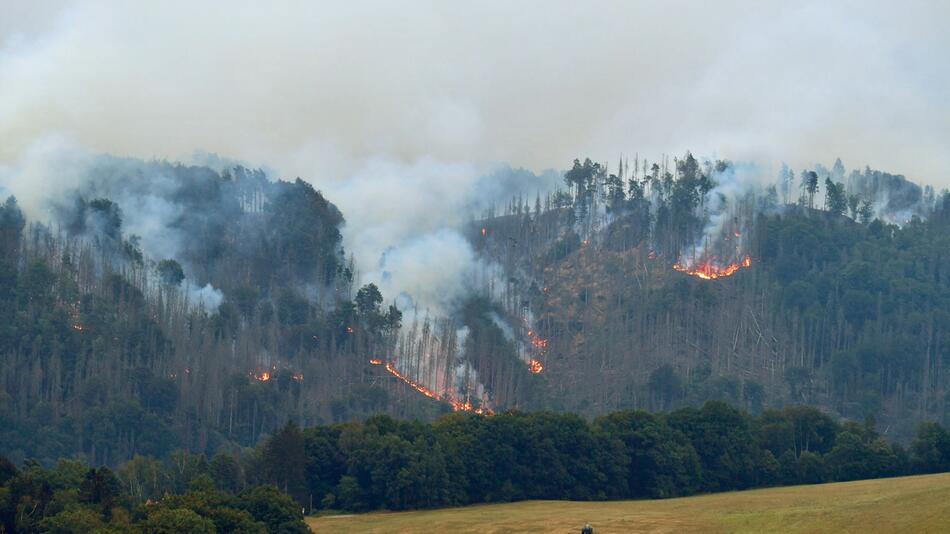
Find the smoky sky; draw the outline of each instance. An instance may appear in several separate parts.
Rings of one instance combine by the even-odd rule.
[[[465,208],[511,196],[500,184],[521,180],[528,195],[548,184],[539,171],[567,167],[576,156],[615,163],[619,157],[695,154],[753,162],[771,178],[782,160],[797,170],[814,163],[829,165],[839,156],[850,170],[868,165],[938,186],[950,186],[950,90],[950,33],[944,30],[950,7],[946,2],[493,2],[216,2],[167,0],[162,2],[0,0],[0,188],[17,194],[28,208],[77,182],[75,168],[92,154],[187,160],[198,150],[264,167],[285,178],[304,177],[326,193],[345,215],[344,241],[366,280],[378,281],[389,296],[407,293],[417,302],[436,305],[454,288],[491,268],[479,265],[458,229],[470,215]],[[142,222],[161,229],[163,220]]]
[[[657,157],[690,149],[702,155],[806,164],[841,157],[849,167],[877,166],[925,182],[948,186],[950,35],[942,28],[950,13],[950,4],[939,2],[285,2],[25,2],[2,0],[0,4],[0,159],[14,158],[40,135],[64,134],[93,150],[128,156],[180,158],[198,149],[271,165],[284,173],[326,180],[341,176],[370,157],[413,163],[421,158],[467,163],[504,162],[537,170],[565,166],[577,155],[612,161],[621,154]]]

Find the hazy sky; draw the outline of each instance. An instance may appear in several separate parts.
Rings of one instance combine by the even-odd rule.
[[[936,185],[950,186],[950,39],[948,2],[589,2],[265,2],[0,0],[0,193],[12,190],[31,214],[42,218],[43,202],[77,185],[90,153],[187,160],[198,149],[312,181],[343,211],[345,249],[355,257],[363,282],[376,281],[388,299],[406,297],[424,309],[443,312],[480,277],[493,275],[459,231],[473,204],[512,193],[501,184],[517,178],[531,196],[540,183],[530,175],[496,172],[501,161],[535,170],[567,167],[576,156],[614,163],[620,155],[682,155],[688,148],[700,156],[752,161],[755,172],[773,176],[780,160],[798,169],[817,161],[830,166],[838,155],[849,169],[868,165]],[[127,221],[161,232],[170,223],[128,208]]]
[[[789,163],[830,162],[839,155],[849,168],[868,164],[930,183],[950,186],[950,31],[950,2],[925,2],[378,2],[25,1],[0,0],[0,161],[17,159],[36,139],[62,135],[91,150],[144,157],[185,157],[198,148],[324,182],[352,175],[353,169],[377,159],[411,166],[426,160],[455,165],[504,161],[536,169],[567,166],[576,155],[614,162],[619,154],[677,154],[689,148],[702,155]]]

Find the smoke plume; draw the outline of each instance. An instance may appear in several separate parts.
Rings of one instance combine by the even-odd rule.
[[[346,215],[345,243],[357,260],[363,281],[379,281],[390,298],[402,294],[425,306],[441,307],[481,269],[464,239],[453,230],[483,202],[498,201],[491,189],[507,180],[516,180],[527,195],[552,186],[551,177],[513,171],[497,162],[536,170],[566,166],[576,156],[612,161],[620,154],[694,153],[769,164],[783,159],[797,168],[837,157],[899,172],[913,180],[948,185],[950,116],[942,112],[950,71],[945,61],[950,35],[943,28],[950,6],[929,1],[884,5],[863,2],[805,3],[686,2],[565,4],[481,2],[467,4],[352,2],[330,5],[294,1],[264,8],[259,2],[216,3],[176,0],[148,5],[104,0],[22,3],[0,0],[0,185],[34,207],[77,183],[76,167],[93,154],[186,160],[198,149],[269,168],[274,176],[310,179]],[[136,228],[148,247],[169,249],[150,228]],[[165,207],[147,202],[122,208],[154,213]]]

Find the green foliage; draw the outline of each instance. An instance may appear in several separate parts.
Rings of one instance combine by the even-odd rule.
[[[625,478],[629,486],[627,496],[660,498],[691,494],[698,489],[700,468],[699,458],[689,440],[682,434],[669,427],[662,417],[641,411],[615,412],[597,420],[593,423],[610,437],[620,440],[629,459],[629,472]]]
[[[215,486],[218,490],[233,493],[237,493],[243,484],[241,468],[238,462],[233,456],[220,452],[212,458],[209,467],[211,476]]]
[[[721,491],[731,489],[742,489],[752,485],[756,454],[749,415],[721,402],[709,401],[699,411],[688,407],[669,414],[669,425],[688,437],[699,457],[702,470],[702,487],[710,491]]]
[[[103,516],[107,519],[111,517],[112,508],[117,505],[120,497],[120,482],[113,472],[105,467],[97,469],[89,469],[79,487],[79,502],[89,505],[93,505],[101,510]]]
[[[285,534],[298,533],[310,533],[302,519],[301,507],[288,496],[279,492],[276,488],[269,486],[260,486],[243,491],[232,500],[234,508],[246,511],[256,520],[265,524],[268,532]]]
[[[213,478],[204,472],[203,458],[180,454],[163,462],[139,457],[120,467],[121,482],[108,468],[90,468],[75,460],[62,460],[51,470],[28,460],[21,469],[11,472],[0,485],[0,531],[11,532],[107,533],[132,532],[233,532],[251,534],[270,532],[307,532],[298,504],[272,486],[249,488],[238,495],[215,489]],[[183,473],[192,473],[187,479],[188,491],[177,493],[170,482]],[[10,463],[0,456],[0,466]],[[224,459],[212,463],[228,465]]]
[[[298,178],[294,183],[278,182],[273,200],[267,207],[267,217],[266,235],[275,254],[288,260],[293,277],[306,280],[316,276],[322,283],[330,283],[341,266],[340,257],[342,236],[339,229],[344,220],[340,211],[309,184]]]
[[[40,521],[38,525],[41,531],[51,534],[83,534],[95,532],[105,532],[107,524],[98,512],[85,508],[74,507],[76,508],[70,508]]]
[[[925,426],[911,448],[914,461],[908,464],[902,448],[888,444],[874,432],[874,422],[840,424],[815,408],[794,406],[781,410],[769,409],[757,418],[721,402],[707,402],[701,409],[685,408],[665,415],[639,411],[619,411],[589,422],[570,414],[508,412],[487,418],[463,413],[450,414],[429,425],[377,416],[362,422],[303,430],[308,488],[317,506],[355,511],[379,509],[396,510],[527,499],[558,499],[659,498],[781,484],[796,484],[893,476],[925,469],[945,469],[950,458],[946,431],[938,425]]]
[[[306,495],[304,478],[305,472],[301,467],[306,463],[306,457],[303,434],[294,422],[290,421],[264,444],[262,457],[266,470],[267,481],[275,485],[283,491],[297,498],[299,502],[304,503]]]
[[[914,469],[919,472],[926,473],[944,472],[950,470],[950,433],[937,423],[924,423],[920,428],[910,450]]]
[[[381,509],[398,510],[526,499],[597,500],[623,498],[660,498],[779,484],[801,484],[939,471],[950,468],[950,434],[938,424],[923,425],[908,457],[901,447],[888,444],[875,432],[873,417],[861,425],[851,422],[840,424],[809,406],[767,411],[757,417],[713,400],[699,409],[685,408],[664,415],[631,410],[616,412],[589,422],[573,414],[508,412],[490,417],[452,413],[431,424],[374,416],[362,422],[300,430],[291,422],[240,462],[222,453],[210,461],[180,451],[161,461],[138,457],[119,467],[120,480],[107,468],[90,469],[78,462],[63,460],[52,470],[30,461],[18,470],[0,458],[5,480],[0,486],[0,523],[8,532],[39,528],[54,532],[96,531],[187,532],[306,532],[302,510],[311,505],[358,511]],[[272,480],[293,491],[292,468],[301,474],[296,500],[275,485],[252,485],[236,493],[232,491],[246,480]]]
[[[144,534],[175,534],[186,532],[197,534],[214,534],[216,531],[214,523],[210,519],[202,517],[194,511],[183,508],[170,509],[162,508],[153,513],[149,513],[147,518],[139,524],[139,530]]]
[[[950,304],[950,278],[943,264],[950,246],[950,230],[939,206],[929,222],[911,222],[900,228],[876,220],[867,227],[843,218],[824,218],[793,210],[781,216],[765,216],[758,222],[759,279],[768,290],[762,293],[775,304],[772,310],[774,321],[810,331],[801,341],[809,354],[786,367],[787,398],[796,403],[821,403],[851,417],[862,417],[868,412],[876,413],[885,399],[894,399],[898,390],[914,399],[914,407],[892,414],[892,418],[907,420],[898,427],[903,435],[910,434],[912,420],[919,415],[916,405],[941,393],[947,386],[927,369],[950,360],[946,344],[935,345],[950,327],[950,316],[944,312]],[[930,418],[939,415],[943,408],[934,402],[922,405]]]
[[[899,468],[897,456],[889,446],[879,438],[862,436],[845,430],[837,436],[835,446],[827,456],[828,463],[833,467],[834,471],[833,475],[836,480],[853,480],[891,476],[899,472]]]
[[[843,183],[835,183],[830,178],[826,178],[825,184],[826,192],[826,198],[827,210],[831,213],[839,215],[844,215],[849,206],[849,202],[846,191]]]

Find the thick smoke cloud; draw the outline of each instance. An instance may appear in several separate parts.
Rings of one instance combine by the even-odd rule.
[[[387,296],[400,297],[400,307],[420,305],[436,313],[448,310],[464,295],[484,285],[496,273],[494,268],[477,260],[471,245],[457,230],[472,217],[480,215],[487,207],[508,201],[514,190],[530,195],[549,190],[559,184],[558,175],[552,171],[538,175],[502,165],[450,164],[424,158],[407,165],[390,159],[373,159],[359,165],[342,179],[326,181],[324,191],[341,209],[348,221],[344,231],[344,239],[360,270],[360,282],[376,282]]]
[[[887,6],[863,2],[712,2],[492,3],[290,2],[264,8],[262,3],[73,1],[28,3],[0,0],[0,162],[11,177],[4,185],[25,199],[40,199],[69,186],[68,157],[49,149],[51,139],[68,139],[92,153],[185,160],[198,149],[269,167],[282,177],[301,176],[317,184],[346,214],[346,248],[355,254],[365,281],[378,280],[392,293],[432,291],[426,302],[446,301],[445,289],[468,277],[470,249],[451,228],[461,223],[480,198],[491,198],[497,161],[534,169],[565,167],[577,156],[613,161],[620,155],[693,153],[771,164],[783,159],[797,168],[840,156],[850,168],[869,164],[927,183],[950,186],[950,114],[945,113],[950,36],[943,28],[950,6],[935,2],[904,2]],[[529,194],[551,182],[502,171],[504,176],[535,180],[522,188]],[[428,257],[429,268],[407,260]],[[425,279],[445,281],[425,287]]]
[[[143,157],[183,157],[197,148],[273,165],[288,174],[334,176],[373,156],[411,162],[424,157],[453,162],[503,161],[535,169],[563,166],[579,153],[610,160],[621,152],[719,154],[735,159],[785,159],[796,165],[842,157],[846,163],[889,169],[922,181],[948,184],[946,146],[950,136],[950,119],[944,111],[950,70],[945,59],[950,38],[943,28],[950,6],[937,2],[905,2],[887,5],[865,2],[727,2],[587,3],[581,4],[517,3],[285,3],[265,8],[259,2],[170,2],[153,3],[93,1],[42,3],[38,14],[4,0],[0,71],[0,156],[8,159],[51,130],[67,133],[94,150]],[[22,28],[11,22],[13,16],[25,21]]]

